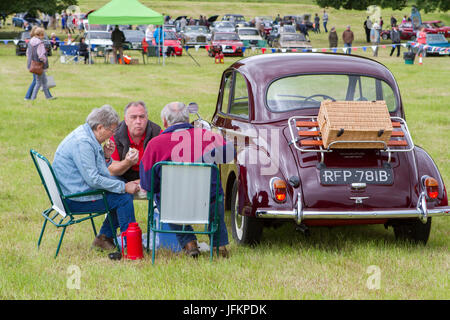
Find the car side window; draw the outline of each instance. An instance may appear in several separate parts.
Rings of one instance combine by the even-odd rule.
[[[231,89],[232,77],[233,74],[234,73],[230,72],[224,76],[224,83],[223,88],[222,99],[221,103],[220,110],[223,113],[228,113],[229,100],[230,96]]]
[[[241,117],[248,118],[249,114],[249,107],[248,94],[247,83],[245,79],[239,72],[235,72],[234,84],[233,88],[229,113]]]

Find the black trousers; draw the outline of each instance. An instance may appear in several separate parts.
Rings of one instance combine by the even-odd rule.
[[[397,57],[401,56],[400,55],[400,50],[401,44],[395,44],[395,46],[392,46],[391,53],[390,51],[390,55],[391,57],[394,52],[396,48],[397,50]]]

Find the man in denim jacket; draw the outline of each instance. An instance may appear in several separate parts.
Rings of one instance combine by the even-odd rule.
[[[111,164],[111,155],[114,150],[114,144],[109,140],[114,133],[119,123],[119,117],[116,111],[109,105],[105,105],[100,108],[94,109],[88,116],[85,123],[74,130],[63,140],[56,150],[53,167],[56,176],[60,183],[63,194],[71,194],[101,189],[106,190],[106,200],[112,216],[113,225],[115,229],[120,226],[121,232],[126,231],[130,222],[135,222],[133,199],[133,194],[139,191],[139,184],[132,182],[126,183],[110,175],[107,167]],[[104,201],[100,195],[81,197],[76,200],[67,200],[71,212],[86,212],[104,209]],[[93,246],[105,250],[110,250],[115,248],[113,239],[115,231],[111,230],[108,219],[105,219],[98,236],[94,239]],[[102,148],[102,142],[107,142]]]

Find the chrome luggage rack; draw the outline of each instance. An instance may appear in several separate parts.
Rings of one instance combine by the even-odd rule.
[[[405,120],[399,117],[391,117],[394,129],[393,134],[389,143],[382,141],[372,140],[374,141],[334,141],[326,148],[324,148],[321,142],[321,136],[319,127],[317,121],[317,116],[294,116],[289,118],[288,122],[291,138],[289,144],[291,144],[298,150],[302,152],[315,152],[321,154],[321,164],[324,164],[324,154],[327,153],[333,152],[332,146],[341,143],[355,143],[355,149],[357,149],[357,144],[362,143],[375,143],[382,144],[385,146],[379,151],[388,153],[388,164],[391,160],[391,156],[393,152],[411,152],[414,148],[414,144],[411,136],[409,132],[407,124]],[[302,141],[307,141],[312,142],[306,146],[302,146]],[[308,131],[299,131],[299,128],[308,128]],[[303,132],[305,135],[301,137],[300,132]]]

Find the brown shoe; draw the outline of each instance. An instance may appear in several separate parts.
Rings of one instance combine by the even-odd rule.
[[[230,254],[231,253],[227,250],[226,246],[220,246],[219,249],[219,257],[228,258],[229,258]],[[214,247],[213,249],[213,253],[216,253],[217,251],[217,247]]]
[[[108,237],[103,234],[100,234],[96,236],[92,244],[92,247],[101,249],[102,250],[112,250],[116,248],[115,244],[113,239]]]
[[[184,250],[186,255],[193,258],[197,258],[199,256],[200,252],[196,241],[194,240],[189,242],[185,245]]]

